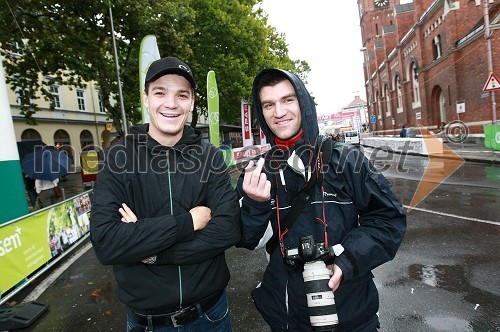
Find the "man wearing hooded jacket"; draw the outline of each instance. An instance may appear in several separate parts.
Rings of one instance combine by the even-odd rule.
[[[251,249],[256,248],[271,228],[277,246],[268,246],[270,259],[261,284],[252,293],[254,304],[273,331],[308,331],[312,330],[302,271],[284,261],[289,248],[298,248],[301,237],[312,236],[317,243],[324,241],[327,248],[336,245],[334,262],[325,263],[333,273],[330,280],[327,274],[328,287],[334,291],[338,322],[335,326],[336,331],[376,331],[379,324],[377,315],[379,304],[378,293],[373,280],[372,269],[394,258],[406,230],[406,218],[385,177],[376,170],[358,149],[334,142],[329,153],[319,148],[320,139],[314,102],[300,79],[287,71],[276,69],[265,69],[256,76],[253,85],[253,97],[255,113],[272,149],[256,163],[251,161],[240,178],[237,191],[242,200],[241,205],[242,239],[239,245]],[[297,199],[298,194],[312,178],[317,179],[310,191],[309,199],[292,225],[287,228],[284,221]]]
[[[91,219],[91,239],[96,254],[101,263],[113,265],[121,301],[128,307],[127,330],[147,330],[178,331],[183,329],[211,331],[232,331],[225,288],[230,276],[223,252],[240,240],[239,207],[221,152],[208,142],[202,140],[201,132],[185,125],[189,114],[194,108],[195,81],[188,65],[174,57],[167,57],[151,63],[146,75],[144,101],[150,113],[150,123],[132,128],[124,140],[114,145],[107,151],[103,169],[99,172],[94,190],[94,200]]]

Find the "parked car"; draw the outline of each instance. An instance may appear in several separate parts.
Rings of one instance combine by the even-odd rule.
[[[350,144],[356,145],[360,145],[360,139],[359,132],[356,130],[352,130],[348,131],[345,131],[344,134],[344,142]]]

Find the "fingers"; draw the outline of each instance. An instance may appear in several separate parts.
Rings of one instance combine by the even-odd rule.
[[[334,291],[338,288],[342,279],[342,271],[335,263],[333,266],[333,274],[328,283],[329,288],[331,288],[333,292]]]
[[[262,172],[263,167],[265,160],[261,157],[256,164],[251,160],[245,169],[245,173],[243,181],[243,190],[251,199],[262,202],[270,199],[270,193],[271,183],[267,179],[266,174]]]
[[[248,165],[245,168],[244,183],[246,182],[247,185],[253,185],[258,183],[259,181],[259,177],[262,172],[262,168],[264,164],[264,159],[260,158],[256,164],[255,163],[254,161],[250,161]]]
[[[136,216],[130,208],[124,203],[123,203],[121,208],[119,208],[119,211],[122,216],[121,221],[126,223],[135,222],[138,220]]]

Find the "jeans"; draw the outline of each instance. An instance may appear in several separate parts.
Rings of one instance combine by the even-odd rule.
[[[215,305],[204,313],[203,316],[189,323],[189,324],[177,327],[167,326],[153,326],[153,332],[197,332],[201,331],[206,332],[232,332],[231,320],[229,312],[227,294],[225,290]],[[127,332],[149,331],[146,325],[138,324],[127,316]]]

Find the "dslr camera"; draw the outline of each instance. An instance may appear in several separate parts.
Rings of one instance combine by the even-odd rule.
[[[303,265],[303,270],[302,274],[303,278],[311,326],[314,331],[337,331],[339,322],[333,292],[328,286],[328,282],[331,276],[331,271],[326,266],[326,264],[333,264],[335,254],[333,248],[325,248],[325,242],[315,242],[314,237],[310,234],[309,236],[301,237],[297,248],[289,248],[285,250],[285,263],[293,268],[297,268]]]

